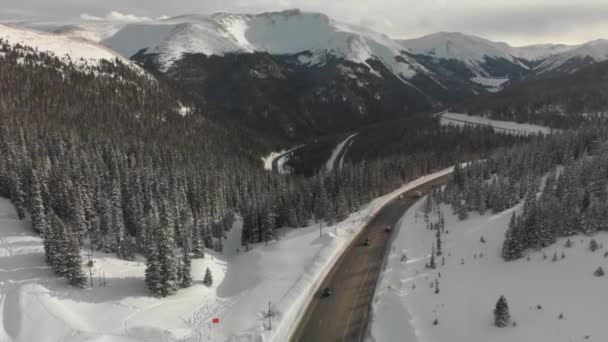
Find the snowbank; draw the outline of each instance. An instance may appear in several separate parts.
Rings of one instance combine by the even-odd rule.
[[[608,282],[607,277],[596,277],[592,274],[598,266],[608,267],[608,259],[604,257],[605,248],[592,253],[588,248],[590,237],[572,236],[573,248],[564,248],[565,238],[541,251],[528,251],[529,257],[506,263],[500,256],[504,235],[513,210],[521,210],[521,206],[498,214],[472,215],[468,220],[460,221],[453,215],[449,207],[443,206],[448,234],[443,235],[443,251],[445,266],[438,256],[436,270],[425,269],[434,238],[434,232],[427,230],[421,209],[424,200],[421,200],[404,215],[384,273],[376,294],[371,332],[375,342],[384,342],[402,340],[426,342],[465,341],[471,342],[532,341],[544,342],[593,341],[608,341],[608,331],[605,327],[605,320],[608,310],[603,300]],[[512,319],[518,325],[505,328],[494,328],[492,311],[500,295],[506,295]],[[608,234],[602,233],[594,237],[598,242],[608,247]],[[437,278],[441,292],[437,295],[430,286]],[[402,253],[407,254],[408,262],[400,262]],[[559,261],[551,261],[555,252]],[[557,319],[561,312],[565,319]],[[432,325],[436,317],[439,325]],[[432,223],[437,220],[436,216],[431,218]],[[480,242],[482,235],[486,242]],[[566,257],[561,259],[562,251]]]

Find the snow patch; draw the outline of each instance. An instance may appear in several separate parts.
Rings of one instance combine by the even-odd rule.
[[[272,152],[268,155],[264,157],[260,157],[264,165],[264,169],[267,170],[272,171],[276,162],[277,170],[280,174],[288,174],[292,170],[288,170],[285,165],[292,153],[296,150],[304,146],[305,145],[300,145],[287,150],[283,150],[279,152]]]
[[[182,116],[183,117],[190,115],[192,112],[192,107],[185,106],[180,102],[178,102],[178,105],[177,110],[178,114]]]

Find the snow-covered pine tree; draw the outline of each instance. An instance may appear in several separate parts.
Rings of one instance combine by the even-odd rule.
[[[207,266],[205,273],[203,281],[203,284],[208,287],[212,286],[213,282],[213,280],[211,272],[209,268]]]
[[[176,271],[176,275],[177,281],[180,285],[181,287],[181,283],[183,275],[182,271],[183,271],[181,260],[182,259],[178,259],[177,262]]]
[[[436,254],[437,256],[441,256],[442,254],[442,248],[441,233],[439,224],[437,224],[435,228],[436,230],[436,247],[437,245]]]
[[[500,297],[496,304],[494,311],[494,322],[495,326],[500,327],[504,327],[508,326],[510,320],[510,316],[508,304],[506,299],[504,296],[500,296]]]
[[[156,236],[159,229],[152,224],[153,220],[148,220],[149,224],[150,224],[147,229],[148,235],[146,239],[146,244],[145,248],[146,255],[146,259],[145,282],[149,290],[155,294],[160,295],[161,293],[161,266],[159,258],[158,243]]]
[[[601,277],[605,275],[603,268],[600,266],[595,270],[594,275],[597,277]]]
[[[169,216],[167,202],[164,200],[161,218],[161,224],[157,236],[158,258],[160,269],[160,295],[164,297],[173,294],[177,290],[178,284],[176,263],[173,250],[174,246],[174,234]]]
[[[65,275],[72,286],[84,288],[86,286],[87,278],[82,269],[82,263],[80,243],[79,242],[77,233],[69,230],[64,224],[64,228],[66,229],[65,236],[67,242],[65,254]]]
[[[67,243],[64,224],[61,220],[52,210],[49,215],[50,234],[45,234],[45,239],[48,238],[49,244],[49,255],[48,259],[53,270],[56,274],[61,276],[65,275],[66,268],[65,267],[65,254]]]
[[[198,219],[196,219],[193,228],[191,232],[192,250],[192,252],[194,256],[194,258],[204,258],[205,254],[204,253],[204,243],[201,234],[201,228]]]
[[[40,183],[36,171],[32,169],[31,186],[31,217],[33,229],[44,237],[44,232],[46,232],[48,228],[48,222],[46,218],[46,214],[40,188]]]
[[[433,243],[431,255],[429,263],[429,268],[434,269],[436,269],[435,254],[435,247]]]
[[[505,240],[503,244],[502,251],[502,256],[504,260],[508,261],[517,259],[521,257],[523,249],[522,242],[520,225],[519,218],[513,213],[510,220],[508,229],[505,234]]]
[[[128,252],[125,250],[126,240],[126,230],[124,220],[122,205],[122,199],[121,190],[118,182],[114,182],[112,187],[111,208],[111,223],[112,247],[118,256],[126,260]]]
[[[592,238],[589,243],[589,249],[591,252],[595,252],[599,247],[599,245],[596,240]]]
[[[182,267],[181,276],[182,276],[180,280],[181,282],[180,286],[183,288],[187,288],[192,285],[191,264],[190,250],[188,242],[184,243],[183,252]]]

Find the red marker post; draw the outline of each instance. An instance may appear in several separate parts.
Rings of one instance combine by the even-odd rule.
[[[212,334],[215,338],[215,329],[216,325],[217,325],[220,323],[220,319],[218,317],[214,317],[213,319],[212,317],[212,326],[211,331],[212,329]]]

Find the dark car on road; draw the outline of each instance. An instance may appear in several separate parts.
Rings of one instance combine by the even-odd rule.
[[[363,243],[364,246],[369,246],[370,244],[369,238],[366,238]]]
[[[388,227],[385,227],[384,231],[388,233],[390,233],[392,231],[392,227],[390,226],[386,226]]]
[[[331,287],[325,287],[322,292],[322,296],[324,297],[328,297],[331,296],[331,295],[333,291],[332,291]]]

